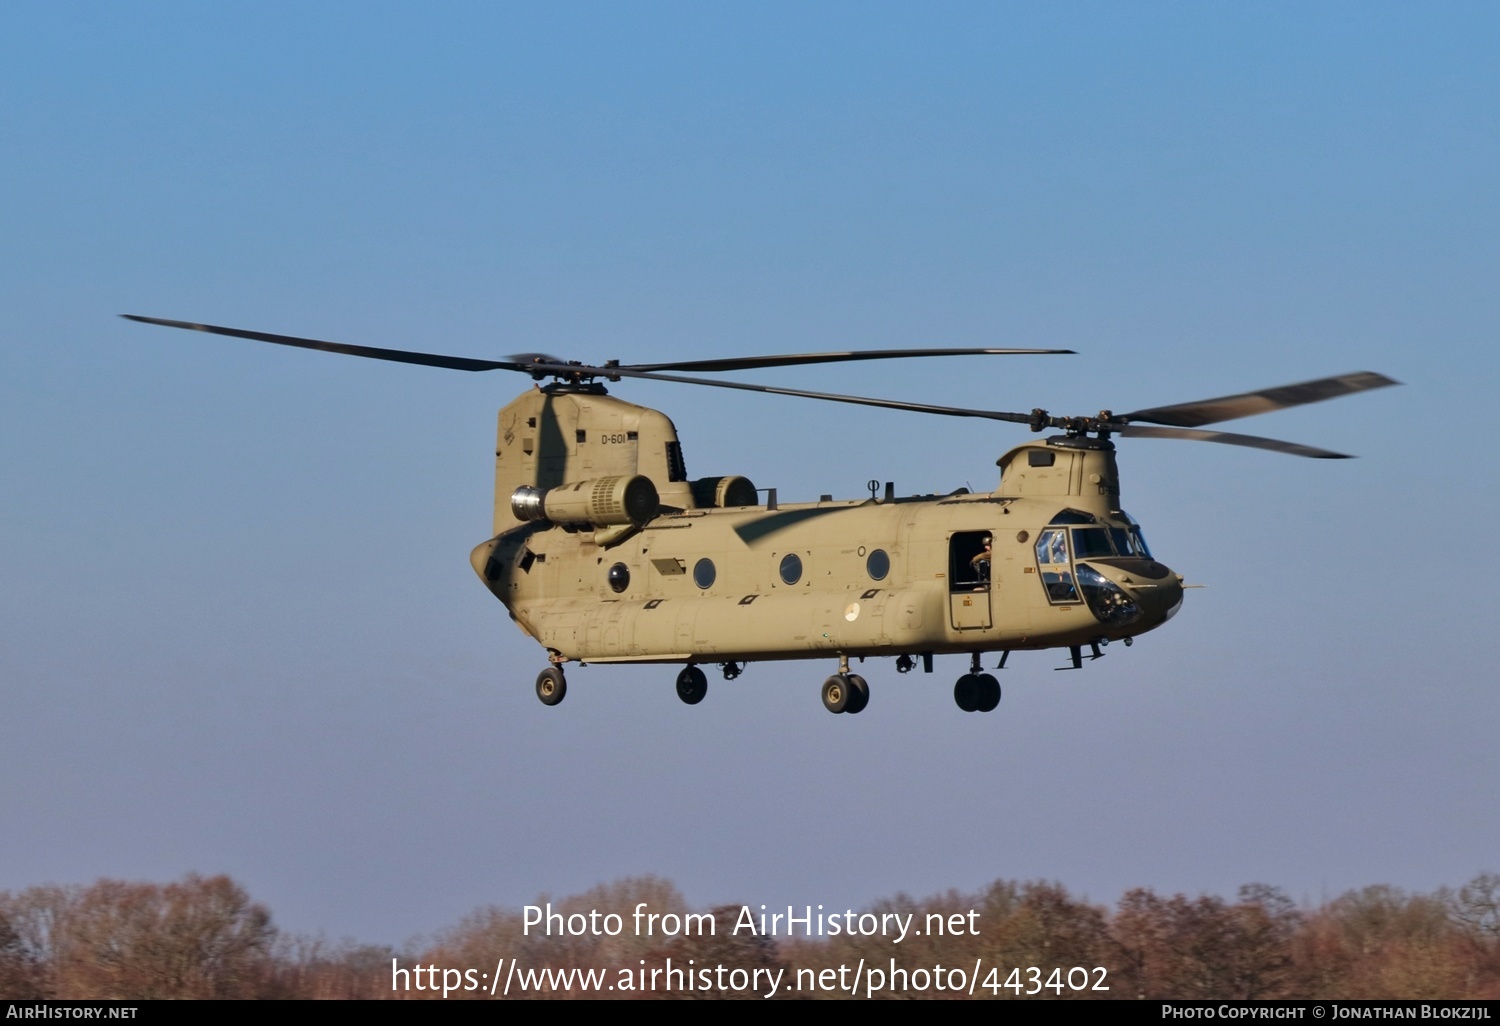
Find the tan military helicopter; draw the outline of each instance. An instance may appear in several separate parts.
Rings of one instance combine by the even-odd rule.
[[[983,653],[1000,652],[999,669],[1012,651],[1065,648],[1075,669],[1111,641],[1130,641],[1170,620],[1183,602],[1182,578],[1152,557],[1138,525],[1122,508],[1113,436],[1204,440],[1315,458],[1344,458],[1340,453],[1264,438],[1202,429],[1206,425],[1396,384],[1381,374],[1361,372],[1259,391],[1120,414],[1071,417],[958,408],[682,376],[671,371],[714,372],[849,361],[943,356],[1069,353],[1050,349],[902,349],[597,366],[532,354],[491,361],[352,345],[126,314],[130,320],[337,353],[469,371],[512,370],[544,382],[499,410],[493,536],[472,550],[473,568],[522,629],[547,649],[549,664],[535,681],[540,701],[555,706],[566,696],[564,663],[684,663],[675,683],[681,701],[696,705],[707,693],[706,663],[732,681],[753,660],[837,659],[837,671],[821,685],[822,704],[833,713],[859,713],[869,701],[869,684],[850,669],[850,660],[894,656],[897,671],[931,670],[935,653],[968,653],[971,667],[954,685],[954,702],[965,711],[991,711],[1000,703],[1001,685],[980,663]],[[602,382],[624,378],[669,381],[1020,424],[1062,433],[1017,446],[999,459],[1000,481],[994,492],[902,496],[872,480],[868,498],[784,504],[740,475],[689,479],[675,427],[665,414],[609,396]]]

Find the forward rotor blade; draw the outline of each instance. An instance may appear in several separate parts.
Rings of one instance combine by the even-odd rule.
[[[951,407],[848,395],[637,371],[620,368],[613,370],[624,377],[685,383],[773,394],[938,415],[977,418],[1013,423],[1030,424],[1032,414]],[[1218,431],[1164,427],[1126,426],[1110,428],[1113,433],[1129,437],[1163,438],[1207,441],[1266,450],[1310,458],[1341,459],[1354,458],[1348,455],[1305,445],[1262,437]]]
[[[390,361],[468,371],[486,371],[496,369],[532,372],[534,365],[510,362],[481,360],[348,344],[210,325],[133,315],[121,314],[124,318],[143,323],[184,329],[302,348]]]
[[[988,419],[1016,423],[1029,423],[1031,415],[1025,414],[952,407],[789,388],[656,373],[623,368],[600,369],[601,374],[648,380],[674,382],[781,395],[939,415]]]
[[[1217,398],[1147,409],[1124,414],[1121,419],[1192,428],[1242,417],[1260,414],[1397,384],[1393,379],[1374,372],[1356,372],[1349,374]]]
[[[663,371],[715,372],[813,364],[908,358],[984,355],[1031,355],[1076,354],[1071,349],[1014,348],[938,348],[934,349],[899,349],[796,354],[626,365],[627,369],[646,372]]]
[[[1207,430],[1166,427],[1140,427],[1128,426],[1113,432],[1125,437],[1164,438],[1207,441],[1261,449],[1310,458],[1337,459],[1354,458],[1348,455],[1304,445],[1257,436]]]

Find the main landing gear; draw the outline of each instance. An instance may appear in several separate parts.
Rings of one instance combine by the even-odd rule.
[[[707,694],[707,680],[704,671],[696,665],[689,664],[679,674],[676,680],[676,689],[678,696],[685,704],[695,705],[701,702]],[[743,674],[746,664],[742,662],[729,661],[719,664],[724,680],[733,681]]]
[[[857,714],[865,709],[869,700],[869,686],[863,677],[849,672],[848,657],[840,657],[840,671],[826,679],[821,689],[821,696],[825,708],[832,713],[844,713]]]
[[[543,670],[536,679],[536,692],[539,699],[544,705],[553,706],[558,704],[565,698],[567,689],[562,667],[553,665]]]
[[[821,693],[823,704],[831,713],[858,713],[867,706],[869,698],[869,690],[867,682],[860,675],[840,673],[829,677],[822,686]]]
[[[972,653],[970,672],[959,678],[954,687],[954,700],[960,709],[966,712],[991,712],[997,707],[1001,699],[1001,687],[998,681],[993,675],[982,672],[979,653]]]
[[[536,691],[538,699],[546,706],[556,706],[566,697],[567,688],[563,670],[560,665],[552,665],[542,671],[536,679]],[[676,677],[676,693],[685,704],[697,705],[705,698],[707,691],[707,679],[703,670],[695,665],[687,665]],[[743,670],[743,664],[727,663],[723,668],[725,679],[734,680]]]

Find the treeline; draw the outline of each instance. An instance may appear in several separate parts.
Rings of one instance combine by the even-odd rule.
[[[1054,883],[997,881],[978,893],[951,892],[916,900],[902,894],[859,912],[913,917],[914,930],[898,945],[888,936],[768,937],[742,929],[742,906],[712,908],[713,934],[687,936],[671,918],[646,936],[630,915],[641,902],[657,914],[684,916],[692,911],[672,883],[653,877],[629,878],[549,903],[561,916],[617,913],[615,936],[604,935],[599,918],[579,935],[546,937],[537,927],[525,932],[524,910],[486,907],[410,950],[306,939],[277,931],[269,911],[229,878],[192,876],[164,885],[102,880],[90,886],[42,886],[0,895],[0,997],[16,999],[305,998],[442,998],[489,997],[489,978],[500,965],[550,973],[546,984],[511,997],[754,997],[754,970],[782,971],[778,996],[840,996],[841,992],[793,988],[796,978],[837,980],[840,967],[897,965],[912,973],[893,996],[937,998],[963,996],[933,985],[935,967],[982,969],[975,995],[987,997],[1104,998],[1259,999],[1500,999],[1500,875],[1484,874],[1458,889],[1420,895],[1381,885],[1348,892],[1315,908],[1299,906],[1274,887],[1244,886],[1234,900],[1130,890],[1112,908],[1087,902]],[[656,969],[655,987],[595,991],[568,970],[604,970],[595,980],[614,983],[622,971],[644,980]],[[705,976],[667,991],[665,969],[690,965],[744,970],[741,977]],[[946,936],[916,935],[931,915],[957,916],[979,928]],[[1108,991],[1093,990],[1099,974],[1066,976],[1074,968],[1104,967]],[[408,971],[393,990],[393,964]]]

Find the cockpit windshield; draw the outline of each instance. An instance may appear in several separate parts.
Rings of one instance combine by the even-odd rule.
[[[1144,558],[1151,558],[1138,527],[1132,526],[1127,528],[1117,527],[1088,527],[1071,529],[1074,559],[1094,557],[1122,556]]]
[[[1152,559],[1137,522],[1126,513],[1117,512],[1110,515],[1122,518],[1128,526],[1075,526],[1071,528],[1073,559],[1118,556]],[[1099,519],[1092,514],[1072,509],[1064,509],[1052,518],[1049,526],[1066,525],[1099,525]],[[1053,544],[1057,543],[1060,532],[1048,530],[1047,535],[1053,537]]]
[[[1074,557],[1080,559],[1099,556],[1107,557],[1118,554],[1111,542],[1111,529],[1102,527],[1089,527],[1087,528],[1073,528],[1072,533]]]

